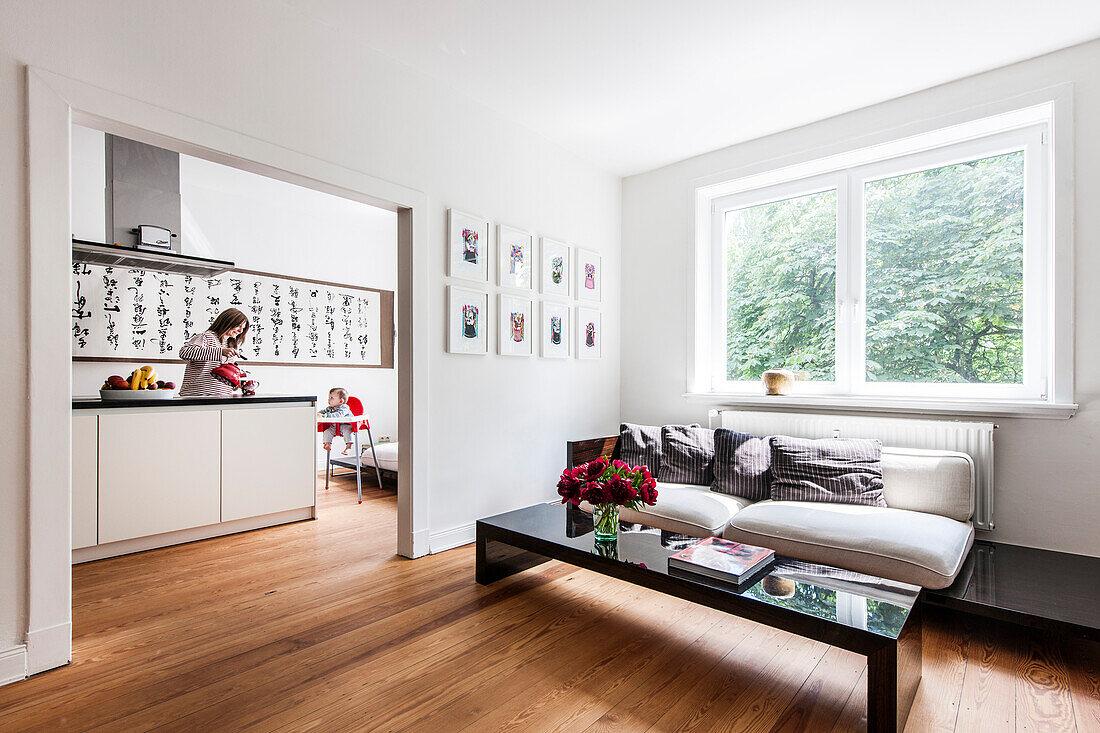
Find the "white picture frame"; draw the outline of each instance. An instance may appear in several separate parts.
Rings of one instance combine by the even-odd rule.
[[[540,257],[540,292],[545,295],[557,296],[567,298],[570,294],[570,279],[571,275],[570,262],[571,247],[564,242],[543,236],[541,240]]]
[[[531,290],[533,283],[534,260],[533,235],[529,232],[500,223],[497,228],[497,240],[498,284],[502,287],[524,290]]]
[[[535,316],[532,299],[505,293],[500,293],[498,297],[498,353],[503,356],[531,357],[534,353]]]
[[[576,247],[575,253],[576,271],[575,276],[577,300],[588,300],[598,302],[602,300],[602,257],[596,252]]]
[[[482,355],[488,353],[488,329],[491,322],[489,310],[489,300],[488,293],[451,285],[447,289],[448,352],[455,354],[471,354]]]
[[[581,359],[598,359],[602,357],[602,342],[603,338],[601,312],[597,309],[578,306],[576,312],[575,330],[576,334],[576,358]]]
[[[541,301],[541,315],[539,331],[540,337],[540,353],[543,358],[569,358],[571,333],[570,326],[570,317],[571,309],[568,304],[551,301]]]
[[[454,209],[448,209],[448,276],[485,283],[489,281],[490,240],[490,222],[486,219]]]

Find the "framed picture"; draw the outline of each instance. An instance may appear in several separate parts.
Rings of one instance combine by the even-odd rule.
[[[541,237],[541,246],[540,270],[541,276],[541,293],[548,295],[554,295],[568,298],[570,294],[569,278],[570,274],[570,246],[564,243],[547,237]]]
[[[533,256],[533,236],[528,232],[505,225],[498,225],[497,239],[498,251],[498,285],[505,287],[529,290],[532,286]]]
[[[576,353],[578,359],[599,359],[602,354],[602,332],[601,315],[598,310],[584,307],[578,307],[576,325],[577,342]]]
[[[540,332],[541,356],[545,358],[568,358],[570,354],[569,342],[570,334],[570,308],[567,304],[548,301],[542,301],[542,314]]]
[[[498,318],[498,347],[500,355],[509,356],[532,356],[534,352],[532,334],[535,326],[532,299],[501,293],[499,297]]]
[[[486,354],[488,350],[488,339],[487,335],[489,320],[487,293],[471,290],[453,285],[448,287],[447,309],[448,327],[448,352],[458,354]]]
[[[597,253],[589,250],[577,248],[576,253],[576,287],[578,300],[585,300],[600,301],[602,288],[602,271],[601,256]]]
[[[488,221],[480,217],[462,212],[455,209],[448,209],[448,274],[452,277],[488,283],[489,237],[490,225]]]

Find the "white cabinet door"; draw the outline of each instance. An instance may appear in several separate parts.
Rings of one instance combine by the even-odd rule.
[[[262,515],[315,505],[315,478],[316,412],[312,406],[228,409],[222,411],[222,489],[221,520],[226,521]]]
[[[72,550],[97,545],[98,465],[97,461],[98,425],[97,416],[74,414],[72,421]]]
[[[99,498],[98,539],[100,544],[218,523],[220,519],[220,410],[176,411],[160,408],[139,412],[119,408],[117,412],[99,415]]]

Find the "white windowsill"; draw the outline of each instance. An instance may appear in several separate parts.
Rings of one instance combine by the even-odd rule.
[[[993,400],[960,400],[940,398],[914,398],[879,396],[829,395],[804,394],[800,395],[774,396],[760,394],[719,392],[688,392],[682,396],[689,401],[723,407],[773,408],[785,411],[812,409],[858,413],[905,413],[910,414],[1064,419],[1072,418],[1079,406],[1075,403],[1061,404],[1033,401]]]

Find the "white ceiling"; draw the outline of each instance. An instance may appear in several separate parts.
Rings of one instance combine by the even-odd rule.
[[[828,2],[799,0],[418,0],[284,0],[294,10],[454,88],[613,173],[629,175],[732,144],[796,126],[1055,50],[1100,36],[1100,2],[1089,0],[847,0]]]

